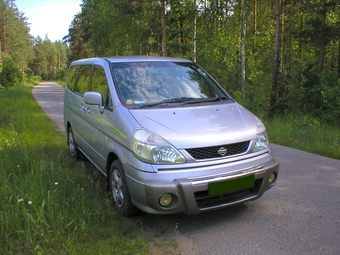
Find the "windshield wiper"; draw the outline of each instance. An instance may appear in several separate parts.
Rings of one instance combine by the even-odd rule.
[[[173,103],[183,103],[185,104],[191,102],[193,100],[199,100],[199,98],[183,97],[177,97],[179,98],[175,98],[163,100],[158,102],[142,104],[142,105],[135,107],[136,108],[142,108],[154,106],[159,105]]]
[[[163,100],[158,102],[151,103],[147,103],[136,106],[137,109],[155,106],[165,104],[177,103],[186,104],[192,104],[206,102],[211,102],[218,101],[227,100],[230,98],[225,96],[221,97],[217,96],[218,97],[210,98],[201,98],[185,97],[181,97]]]
[[[205,102],[212,102],[219,101],[228,100],[229,98],[225,96],[219,97],[221,96],[217,96],[213,98],[208,98],[198,99],[191,101],[186,102],[189,104],[191,104]]]

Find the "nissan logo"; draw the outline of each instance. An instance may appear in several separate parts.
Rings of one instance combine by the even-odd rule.
[[[217,153],[221,156],[225,156],[227,153],[228,152],[226,148],[222,147],[218,149]]]

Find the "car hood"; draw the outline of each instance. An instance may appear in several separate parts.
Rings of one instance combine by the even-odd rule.
[[[130,110],[132,115],[142,127],[151,131],[159,135],[179,149],[194,148],[228,144],[252,140],[256,138],[257,126],[255,116],[243,107],[236,103],[227,103],[229,104],[192,107],[145,109],[138,109]]]

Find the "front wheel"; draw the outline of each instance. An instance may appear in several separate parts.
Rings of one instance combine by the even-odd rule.
[[[126,181],[125,176],[123,169],[119,160],[115,160],[111,165],[108,177],[109,190],[109,194],[112,198],[115,208],[118,212],[124,216],[131,216],[137,213],[139,210],[132,204],[131,199]]]

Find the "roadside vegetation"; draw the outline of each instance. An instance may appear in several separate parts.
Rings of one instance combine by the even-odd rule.
[[[220,0],[145,1],[119,0],[108,2],[101,0],[81,0],[81,12],[76,14],[70,24],[68,33],[62,40],[51,42],[48,38],[32,37],[27,17],[17,7],[14,1],[0,0],[0,86],[7,88],[22,83],[22,74],[27,77],[39,76],[44,80],[64,80],[69,65],[73,60],[90,57],[140,55],[178,57],[190,59],[206,69],[231,95],[256,114],[261,116],[282,119],[300,117],[319,122],[321,127],[326,125],[340,126],[340,27],[340,9],[339,0],[315,0],[311,1],[275,0],[268,1]]]
[[[267,129],[270,142],[290,147],[336,159],[340,159],[340,131],[339,127],[323,124],[322,124],[317,120],[310,117],[302,116],[294,116],[288,115],[283,117],[281,116],[272,118],[263,119]]]
[[[31,93],[32,87],[26,86],[17,86],[0,90],[0,106],[1,110],[0,119],[0,192],[1,196],[0,211],[0,250],[2,254],[149,254],[149,241],[137,219],[132,220],[124,218],[115,213],[113,206],[105,194],[106,186],[105,178],[86,161],[75,162],[70,159],[67,148],[65,134],[56,131],[56,126],[51,122],[32,97]]]

